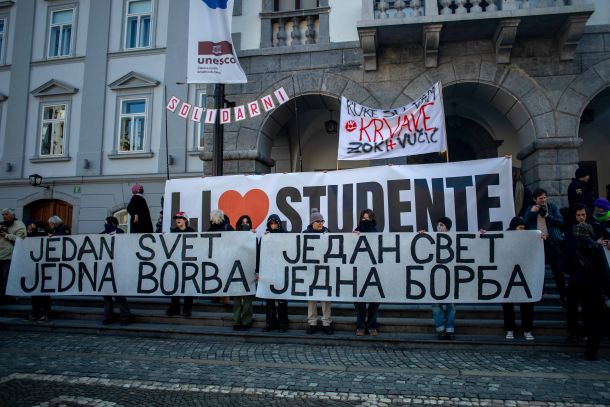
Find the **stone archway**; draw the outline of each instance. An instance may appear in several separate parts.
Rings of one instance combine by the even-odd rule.
[[[268,94],[282,86],[292,99],[277,109],[255,118],[240,127],[237,144],[250,146],[256,150],[256,156],[266,163],[268,171],[300,171],[300,165],[295,165],[297,153],[295,138],[296,115],[295,108],[299,111],[299,122],[308,124],[301,131],[301,150],[304,155],[311,156],[306,152],[315,145],[315,139],[321,137],[320,129],[322,129],[325,121],[329,120],[332,110],[334,120],[339,121],[340,97],[344,96],[359,103],[372,106],[378,106],[379,102],[368,90],[354,81],[339,75],[330,73],[308,72],[304,73],[300,72],[283,78],[270,85],[260,93],[259,97]],[[318,170],[336,168],[336,158],[331,162],[329,149],[326,153],[326,159],[303,166],[303,170]]]

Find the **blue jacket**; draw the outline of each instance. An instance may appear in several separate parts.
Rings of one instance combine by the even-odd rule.
[[[546,218],[547,227],[551,241],[564,241],[563,235],[560,229],[565,223],[557,206],[552,203],[548,203],[548,212]],[[537,220],[538,212],[532,212],[531,209],[534,205],[530,205],[526,210],[524,217],[525,217],[526,228],[529,230],[537,230]]]

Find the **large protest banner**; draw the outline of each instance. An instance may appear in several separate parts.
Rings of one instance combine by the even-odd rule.
[[[226,84],[247,82],[246,76],[238,61],[232,42],[231,31],[233,6],[234,0],[190,0],[189,9],[187,77],[187,83],[222,83]]]
[[[441,83],[437,82],[418,99],[404,106],[390,109],[375,109],[361,105],[342,96],[338,152],[338,160],[363,160],[380,159],[446,151],[447,149],[445,122],[441,88]]]
[[[256,237],[251,233],[175,233],[177,234],[83,235],[17,239],[13,254],[7,290],[8,295],[108,295],[153,296],[182,295],[186,296],[251,295],[255,293],[254,275],[256,264]]]
[[[535,302],[541,299],[545,275],[543,242],[539,231],[511,232],[488,233],[417,233],[325,234],[270,234],[262,237],[257,296],[265,298],[361,302],[422,303],[445,302],[462,303]]]
[[[490,159],[442,164],[398,166],[381,166],[339,171],[257,175],[240,175],[204,178],[175,179],[167,181],[165,190],[164,213],[169,214],[184,210],[201,232],[207,229],[212,209],[221,208],[234,223],[243,214],[249,215],[259,232],[264,231],[266,218],[274,212],[286,223],[286,231],[299,233],[308,226],[311,207],[320,209],[331,232],[352,232],[356,226],[359,211],[368,207],[375,212],[379,231],[398,232],[412,232],[424,229],[432,231],[434,223],[443,215],[453,219],[454,231],[505,230],[514,214],[511,173],[511,160],[507,158]],[[163,230],[168,231],[172,221],[171,216],[164,216]]]

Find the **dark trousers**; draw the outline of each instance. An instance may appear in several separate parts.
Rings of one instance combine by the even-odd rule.
[[[520,310],[521,322],[522,328],[524,332],[531,332],[533,328],[534,308],[534,303],[519,303]],[[503,310],[504,322],[504,327],[506,331],[515,331],[515,304],[511,303],[503,303],[502,306]]]
[[[558,292],[562,301],[566,300],[565,276],[564,278],[563,257],[560,242],[555,242],[548,239],[544,241],[545,263],[550,265],[555,281]]]
[[[271,327],[288,328],[288,304],[286,300],[277,300],[277,308],[276,305],[276,300],[270,299],[266,299],[266,326]]]
[[[0,285],[0,301],[4,302],[6,299],[6,291],[11,261],[10,259],[6,260],[0,260],[0,278],[1,276]]]
[[[584,334],[586,338],[586,354],[590,356],[596,355],[600,347],[601,331],[603,320],[603,314],[604,300],[600,289],[589,285],[575,284],[570,283],[568,287],[568,295],[567,299],[568,303],[567,312],[567,326],[569,334],[576,334],[578,329],[578,306],[581,301],[582,305],[582,317],[584,328]]]
[[[170,309],[177,311],[175,312],[180,312],[180,298],[182,297],[176,296],[172,296],[171,298],[171,302]],[[184,299],[183,312],[190,313],[192,308],[193,301],[193,297],[183,297]]]
[[[380,304],[378,303],[371,303],[359,302],[354,304],[356,310],[357,324],[357,329],[377,329],[377,319],[378,311]]]
[[[131,318],[132,314],[129,308],[126,298],[123,296],[114,296],[114,299],[119,307],[120,317],[121,320],[127,320]],[[115,317],[114,309],[113,304],[113,296],[103,296],[104,304],[104,318],[111,319]]]
[[[38,319],[44,316],[49,317],[51,312],[51,296],[31,296],[32,308],[32,316]]]

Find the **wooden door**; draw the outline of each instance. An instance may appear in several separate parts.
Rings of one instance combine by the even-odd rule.
[[[24,218],[28,217],[35,221],[41,221],[46,224],[48,219],[55,214],[60,217],[68,227],[72,231],[72,205],[66,202],[59,200],[40,200],[29,204],[24,209]]]

